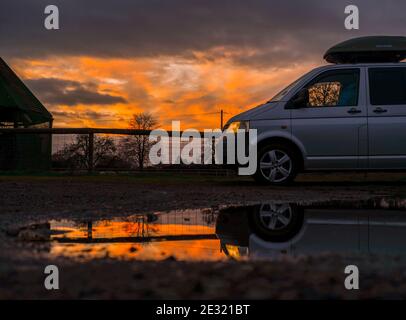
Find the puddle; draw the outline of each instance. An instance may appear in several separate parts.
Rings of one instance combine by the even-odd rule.
[[[107,257],[122,259],[153,260],[169,259],[199,261],[214,261],[232,259],[272,259],[288,256],[312,255],[324,253],[406,255],[406,200],[383,198],[359,202],[339,201],[303,204],[265,202],[248,206],[238,206],[221,209],[189,210],[133,216],[125,219],[86,221],[53,220],[46,224],[41,225],[50,241],[50,255],[88,260]]]
[[[51,248],[52,255],[90,259],[106,257],[143,260],[162,260],[166,259],[189,260],[205,260],[212,261],[226,259],[226,255],[221,251],[220,242],[215,233],[215,223],[218,215],[211,210],[186,210],[148,215],[139,215],[121,220],[113,220],[89,221],[80,223],[71,221],[50,221],[50,226],[52,233],[58,233],[50,236],[53,241]]]

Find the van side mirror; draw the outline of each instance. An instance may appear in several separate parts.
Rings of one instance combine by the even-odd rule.
[[[307,88],[303,88],[287,103],[286,108],[289,109],[298,109],[307,107],[309,102],[309,92]]]

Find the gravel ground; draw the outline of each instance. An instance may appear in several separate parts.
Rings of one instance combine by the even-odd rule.
[[[367,258],[357,257],[352,259],[338,256],[323,255],[318,257],[308,257],[294,261],[286,260],[267,262],[188,263],[175,261],[155,262],[120,262],[108,259],[89,262],[84,265],[61,260],[55,261],[44,260],[25,262],[23,266],[10,266],[9,262],[0,264],[1,271],[0,280],[0,299],[169,299],[360,299],[369,298],[402,299],[406,293],[406,273],[400,264],[383,269],[381,267],[382,261],[377,258]],[[360,290],[349,291],[344,288],[344,268],[351,261],[360,267]],[[44,278],[43,265],[56,264],[60,271],[60,290],[48,291],[43,287]]]
[[[205,207],[268,200],[295,201],[312,201],[352,199],[356,200],[378,195],[406,194],[406,175],[392,174],[370,175],[366,177],[361,174],[346,174],[341,181],[336,175],[316,176],[309,175],[300,177],[297,183],[287,187],[273,187],[256,185],[250,178],[226,177],[181,177],[175,175],[169,175],[148,177],[126,176],[62,177],[0,177],[0,191],[1,215],[11,214],[15,220],[20,216],[40,217],[54,214],[63,215],[80,214],[113,215],[141,213],[155,211]],[[387,181],[383,181],[381,177],[385,177]]]
[[[170,260],[160,262],[120,261],[108,258],[86,262],[80,262],[59,258],[50,258],[47,254],[47,244],[21,243],[7,236],[4,231],[11,226],[22,225],[54,218],[108,218],[132,214],[179,209],[212,207],[229,204],[237,204],[267,200],[302,201],[365,199],[378,195],[406,195],[405,174],[348,175],[304,175],[292,186],[280,188],[255,185],[251,180],[232,177],[196,177],[161,175],[150,177],[138,176],[54,177],[10,177],[0,176],[0,226],[3,231],[0,235],[0,299],[33,298],[72,298],[89,299],[93,298],[168,299],[186,298],[207,299],[215,298],[248,299],[260,298],[289,299],[303,298],[307,299],[334,298],[354,299],[361,298],[400,298],[406,295],[406,274],[402,257],[347,257],[328,255],[269,261],[195,263]],[[60,268],[61,290],[49,292],[43,288],[44,266],[54,264]],[[355,262],[360,268],[360,291],[348,291],[344,289],[344,266]]]

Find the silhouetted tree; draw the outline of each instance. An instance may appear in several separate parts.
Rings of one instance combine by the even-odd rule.
[[[137,169],[143,170],[145,166],[148,162],[148,157],[152,144],[149,140],[149,135],[137,135],[135,136],[129,136],[121,140],[119,148],[121,157],[125,156],[124,157],[132,162]],[[129,125],[131,129],[144,130],[151,130],[155,129],[158,123],[157,119],[153,115],[149,113],[140,113],[138,114],[134,114],[132,119],[130,120]]]
[[[53,156],[53,160],[60,163],[63,163],[71,169],[86,169],[90,167],[89,158],[89,139],[88,135],[77,135],[74,142],[65,146],[62,150],[59,151]],[[102,163],[114,161],[116,157],[116,147],[112,138],[108,137],[96,137],[94,139],[93,167],[96,167]]]
[[[337,105],[341,88],[341,84],[337,82],[326,82],[324,83],[320,83],[316,84],[309,88],[309,100],[310,106],[333,106]]]

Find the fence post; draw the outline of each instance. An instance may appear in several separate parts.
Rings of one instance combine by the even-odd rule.
[[[216,149],[215,151],[216,146],[216,142],[215,137],[212,137],[211,145],[212,153],[212,164],[215,165],[216,163]]]
[[[93,238],[93,232],[92,234],[93,228],[93,226],[92,221],[88,221],[87,224],[87,237],[89,240]]]
[[[94,133],[92,132],[93,133],[89,133],[89,138],[88,136],[89,141],[88,158],[88,172],[91,173],[93,172],[94,168]]]

